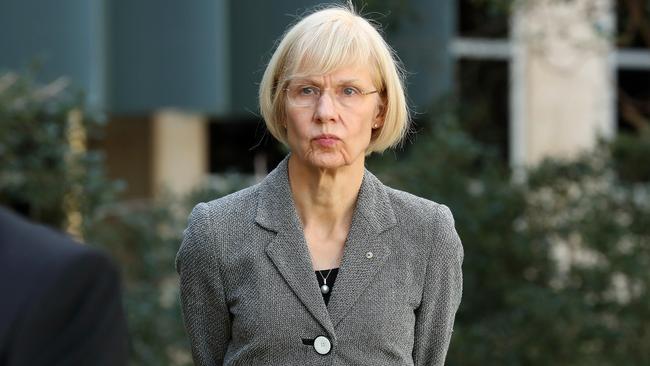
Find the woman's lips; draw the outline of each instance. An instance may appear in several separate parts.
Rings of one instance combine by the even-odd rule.
[[[335,145],[339,140],[339,138],[333,135],[320,135],[315,138],[314,141],[318,144],[324,147],[330,147]]]

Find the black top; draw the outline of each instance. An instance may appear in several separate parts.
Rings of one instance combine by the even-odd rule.
[[[325,303],[327,305],[329,301],[339,269],[337,267],[332,269],[315,271],[319,286],[320,287],[326,283],[330,290],[326,293],[321,292]]]

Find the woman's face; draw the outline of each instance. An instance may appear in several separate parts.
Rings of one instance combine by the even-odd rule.
[[[365,157],[365,152],[370,143],[372,130],[381,127],[383,123],[383,103],[380,96],[373,84],[371,75],[367,68],[356,66],[345,66],[325,75],[315,75],[293,79],[289,82],[285,97],[287,116],[286,124],[288,144],[293,154],[301,161],[316,168],[332,169],[352,165]]]

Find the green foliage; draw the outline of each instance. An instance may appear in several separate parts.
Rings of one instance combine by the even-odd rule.
[[[650,334],[650,299],[647,295],[650,273],[647,269],[650,261],[650,183],[631,183],[621,180],[616,173],[616,162],[611,159],[611,147],[603,145],[600,149],[574,162],[545,162],[530,176],[528,221],[537,231],[535,239],[555,243],[555,249],[562,248],[559,264],[550,285],[567,306],[564,310],[572,316],[564,321],[565,331],[556,335],[565,341],[566,356],[561,361],[570,364],[606,364],[647,365],[650,360],[646,347]],[[622,138],[630,144],[646,144],[641,136],[634,139]],[[620,140],[612,144],[615,150]]]
[[[650,182],[650,164],[646,163],[650,154],[650,131],[643,131],[639,136],[625,134],[621,134],[613,144],[612,147],[613,158],[616,164],[616,170],[621,179],[630,182]]]
[[[66,219],[63,208],[66,195],[73,195],[83,215],[88,216],[92,214],[93,209],[103,201],[108,200],[119,188],[119,184],[107,182],[103,177],[101,156],[98,152],[88,151],[82,154],[75,153],[68,142],[69,124],[69,113],[75,109],[83,109],[82,96],[70,92],[65,79],[61,79],[44,86],[37,85],[31,77],[8,73],[0,76],[0,204],[12,207],[35,220],[57,227],[64,227]],[[82,122],[86,129],[87,134],[91,137],[98,133],[102,121],[87,114]],[[72,192],[77,187],[79,192]]]
[[[118,260],[122,266],[124,280],[126,285],[125,300],[131,340],[131,363],[135,365],[191,365],[189,347],[182,324],[180,306],[178,302],[178,281],[174,268],[174,258],[181,239],[183,222],[173,210],[175,204],[172,199],[165,199],[155,203],[138,203],[104,206],[101,211],[101,219],[89,226],[86,239],[108,249]],[[185,214],[185,209],[177,209]]]
[[[642,150],[647,144],[643,137],[624,137],[572,162],[546,161],[529,173],[525,184],[513,181],[507,169],[492,150],[469,138],[453,117],[457,112],[441,112],[432,126],[425,126],[416,143],[396,159],[385,157],[371,164],[387,184],[449,205],[455,216],[457,229],[465,247],[464,276],[464,293],[448,358],[448,365],[650,365],[650,357],[646,348],[650,334],[650,298],[647,293],[650,278],[650,183],[629,183],[619,178],[617,169],[626,157],[612,160],[610,152],[623,148],[633,151]]]

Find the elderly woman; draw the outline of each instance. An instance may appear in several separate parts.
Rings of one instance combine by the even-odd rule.
[[[332,7],[309,14],[287,31],[268,64],[260,86],[260,107],[270,133],[290,148],[290,154],[259,184],[194,208],[177,259],[184,319],[196,365],[443,365],[451,337],[455,314],[461,300],[463,250],[448,207],[386,186],[363,167],[366,155],[396,145],[407,131],[409,119],[401,75],[388,45],[369,22],[347,7]]]

